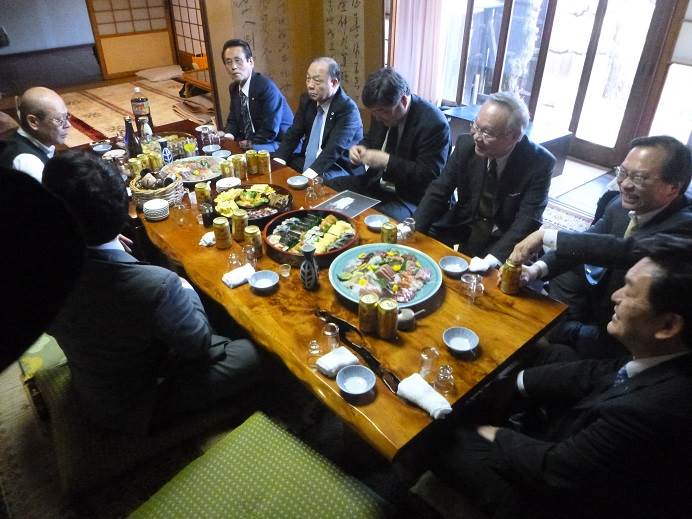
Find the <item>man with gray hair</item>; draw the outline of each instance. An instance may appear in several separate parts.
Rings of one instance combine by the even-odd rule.
[[[62,98],[54,91],[44,87],[31,87],[23,94],[18,104],[18,111],[20,126],[6,141],[0,143],[0,166],[21,171],[41,181],[44,164],[53,156],[56,145],[63,144],[71,126],[66,106]]]
[[[459,136],[452,154],[440,176],[430,184],[414,215],[418,229],[451,246],[458,243],[460,252],[481,258],[478,264],[487,266],[498,265],[506,259],[516,244],[540,226],[542,213],[546,207],[551,176],[555,160],[551,153],[538,144],[530,142],[525,133],[529,120],[529,113],[523,101],[510,92],[499,92],[490,95],[481,107],[476,119],[471,125],[471,133]],[[458,200],[450,204],[450,200],[456,188]]]

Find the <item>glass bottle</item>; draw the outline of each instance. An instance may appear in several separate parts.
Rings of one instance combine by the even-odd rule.
[[[153,130],[154,126],[150,110],[149,100],[141,91],[140,87],[134,86],[133,93],[131,99],[131,104],[132,110],[137,122],[137,130],[141,135],[141,128],[139,120],[140,117],[147,117],[149,126]]]
[[[153,134],[152,128],[149,124],[147,117],[143,116],[137,118],[138,125],[140,133],[140,140],[142,144],[148,143],[152,140]]]
[[[302,252],[304,256],[304,259],[300,267],[300,278],[306,290],[313,291],[317,289],[319,284],[318,272],[319,271],[315,257],[315,247],[311,244],[305,244],[302,248]]]
[[[125,125],[125,135],[124,142],[130,158],[135,158],[142,153],[142,149],[140,141],[134,129],[132,119],[128,116],[124,117]]]

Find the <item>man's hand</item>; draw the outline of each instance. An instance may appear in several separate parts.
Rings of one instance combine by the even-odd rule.
[[[379,150],[367,149],[364,154],[361,158],[362,163],[372,168],[379,168],[383,169],[387,167],[389,159],[389,154],[385,152]]]
[[[132,253],[132,249],[133,241],[129,238],[122,234],[118,234],[118,239],[125,250],[127,252],[131,254]]]
[[[528,266],[522,264],[522,270],[520,276],[520,286],[525,286],[537,279],[541,278],[544,275],[540,267],[536,262],[532,265]],[[502,278],[502,269],[500,269],[500,275],[497,276],[496,286],[500,287]]]
[[[367,147],[360,145],[355,145],[350,148],[349,152],[349,156],[350,160],[353,164],[358,165],[362,164],[364,155],[367,151]]]
[[[499,428],[494,426],[488,425],[483,425],[477,427],[476,431],[480,436],[492,443],[495,439],[496,434]]]
[[[509,257],[509,260],[518,265],[525,263],[533,253],[541,251],[543,246],[544,229],[539,229],[529,235],[515,246]]]

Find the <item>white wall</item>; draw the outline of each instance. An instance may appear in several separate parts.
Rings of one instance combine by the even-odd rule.
[[[0,48],[0,55],[12,54],[77,45],[94,43],[94,40],[85,0],[0,0],[0,23],[8,33],[11,46]]]

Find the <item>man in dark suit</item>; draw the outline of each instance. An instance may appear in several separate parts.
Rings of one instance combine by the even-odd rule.
[[[381,200],[376,209],[400,221],[412,215],[431,181],[438,177],[449,155],[450,137],[448,122],[439,109],[427,101],[411,93],[405,78],[391,68],[385,67],[370,75],[363,89],[362,100],[372,117],[369,130],[359,144],[350,149],[350,159],[354,164],[367,166],[366,175],[340,178],[332,182],[332,188],[339,190],[350,189]]]
[[[546,206],[551,174],[555,158],[540,145],[530,142],[524,134],[529,121],[528,110],[522,100],[510,93],[499,92],[489,96],[471,126],[472,134],[460,136],[453,152],[441,175],[430,184],[414,215],[416,228],[450,245],[459,244],[459,251],[472,256],[484,257],[489,264],[498,264],[506,259],[514,245],[540,226],[543,211]],[[450,206],[450,200],[456,188],[459,200]]]
[[[551,334],[551,340],[574,347],[580,357],[612,356],[622,352],[622,348],[605,333],[605,328],[610,319],[609,297],[623,283],[625,271],[637,260],[625,252],[637,240],[661,233],[692,236],[692,206],[684,194],[692,175],[690,153],[686,146],[669,136],[653,136],[635,139],[622,165],[616,168],[616,177],[620,192],[607,206],[602,217],[584,233],[540,229],[533,233],[515,247],[510,259],[520,264],[525,262],[531,255],[545,248],[549,251],[538,261],[524,270],[524,278],[528,282],[538,278],[550,279],[550,295],[570,305],[566,321]]]
[[[692,495],[689,490],[692,479],[692,415],[689,411],[692,389],[692,241],[673,237],[654,246],[626,273],[625,284],[611,296],[615,307],[607,331],[623,344],[631,355],[620,359],[590,360],[546,365],[523,370],[515,380],[508,380],[525,403],[541,407],[544,419],[530,427],[496,427],[488,425],[457,430],[451,451],[443,448],[434,471],[469,495],[492,517],[566,517],[679,518],[692,516]]]
[[[232,39],[225,42],[222,51],[222,58],[227,71],[232,76],[232,82],[229,87],[231,101],[225,131],[232,134],[232,138],[240,142],[241,147],[259,150],[276,151],[283,136],[293,121],[293,114],[284,96],[272,80],[254,71],[254,60],[250,46],[246,41],[239,39]]]
[[[0,167],[11,168],[28,174],[40,182],[44,166],[48,159],[54,155],[55,146],[64,143],[71,126],[66,105],[61,97],[54,91],[44,87],[34,87],[29,89],[22,95],[18,108],[20,127],[5,141],[0,141]]]
[[[348,158],[348,149],[362,138],[362,123],[357,105],[343,90],[340,84],[341,71],[339,65],[330,57],[320,57],[313,61],[308,68],[306,79],[307,92],[301,96],[300,104],[291,127],[287,132],[274,158],[311,178],[322,176],[327,183],[331,178],[352,174],[353,165]],[[300,146],[299,153],[293,153]]]
[[[86,258],[81,276],[48,330],[64,350],[70,366],[75,394],[86,416],[98,426],[131,434],[143,434],[179,415],[212,406],[216,401],[238,395],[256,380],[259,364],[258,352],[248,340],[233,341],[213,334],[200,299],[187,281],[167,269],[142,263],[126,252],[116,237],[128,218],[127,194],[119,172],[94,156],[79,152],[66,152],[53,158],[46,165],[43,182],[46,188],[64,201],[78,223],[87,244]]]

